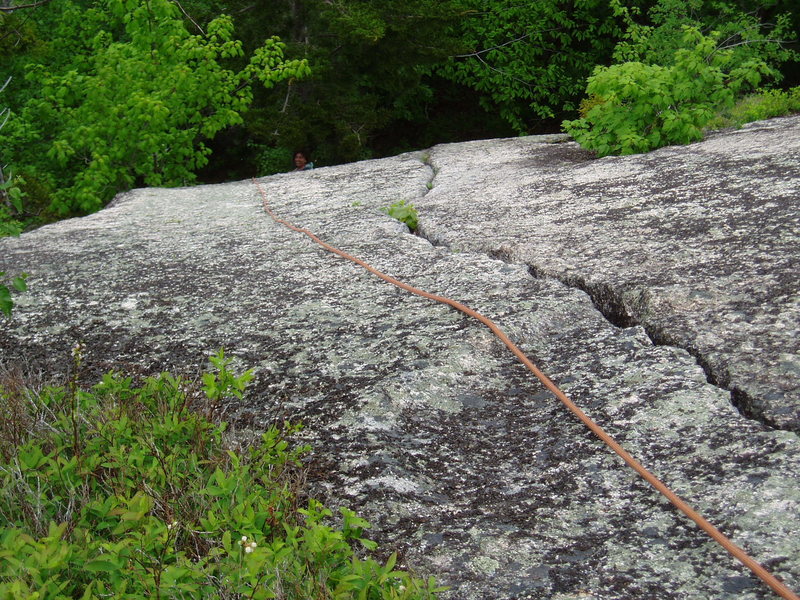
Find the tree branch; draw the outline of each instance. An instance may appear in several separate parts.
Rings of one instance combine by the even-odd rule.
[[[471,53],[467,54],[461,54],[452,56],[451,58],[461,58],[478,57],[481,55],[489,52],[512,44],[523,40],[531,36],[532,32],[519,37],[513,40],[495,46]]]
[[[733,48],[739,46],[760,43],[770,43],[780,45],[786,44],[790,43],[790,40],[761,39],[755,40],[746,40],[736,43],[726,45],[717,47],[717,50],[723,50]]]
[[[203,37],[206,37],[206,33],[204,31],[199,25],[185,10],[181,4],[178,0],[172,0],[179,8],[186,18],[190,20],[200,32]]]
[[[29,4],[12,6],[0,6],[0,11],[5,12],[12,12],[19,9],[24,9],[37,7],[46,4],[52,0],[39,0],[38,2],[34,2]]]
[[[489,69],[505,77],[507,77],[520,83],[529,88],[532,87],[531,83],[523,80],[515,76],[504,70],[494,67],[484,60],[482,56],[476,54],[476,58],[485,66]]]

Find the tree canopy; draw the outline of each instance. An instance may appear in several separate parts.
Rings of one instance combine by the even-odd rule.
[[[1,82],[8,82],[0,99],[0,168],[0,221],[26,223],[98,210],[121,189],[146,185],[180,185],[288,171],[293,150],[304,148],[321,165],[386,155],[442,142],[560,130],[562,119],[573,135],[598,139],[603,126],[628,140],[609,145],[607,151],[636,151],[673,140],[694,139],[712,115],[758,85],[787,89],[800,83],[796,50],[800,11],[793,10],[793,0],[540,0],[277,0],[266,4],[241,0],[72,0],[35,2],[7,0],[0,10]],[[719,88],[690,91],[685,81],[688,72],[716,81]],[[620,110],[650,123],[643,129],[619,120]],[[625,85],[637,87],[639,96],[625,95]],[[674,100],[660,109],[652,97]]]

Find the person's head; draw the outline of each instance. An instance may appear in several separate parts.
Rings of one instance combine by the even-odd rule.
[[[296,151],[293,157],[293,161],[296,169],[300,170],[304,169],[306,165],[310,162],[310,159],[307,152],[303,151]]]

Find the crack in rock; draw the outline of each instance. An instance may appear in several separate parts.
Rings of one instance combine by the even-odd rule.
[[[626,328],[640,326],[654,345],[679,348],[693,356],[706,375],[708,383],[730,393],[731,403],[744,417],[774,428],[790,431],[794,431],[793,427],[779,423],[759,410],[756,399],[746,392],[730,385],[730,374],[725,370],[718,370],[701,350],[690,345],[682,344],[666,331],[648,324],[640,315],[647,312],[647,293],[642,291],[635,307],[611,286],[606,283],[588,284],[585,278],[579,276],[565,277],[547,274],[545,270],[535,265],[530,265],[529,270],[534,278],[551,277],[568,286],[581,290],[589,296],[593,304],[609,323],[619,328]],[[491,255],[499,259],[502,256],[496,253]]]
[[[0,241],[0,270],[29,272],[32,285],[19,298],[13,318],[0,331],[2,359],[55,373],[70,369],[70,349],[78,338],[87,344],[84,368],[93,377],[111,368],[190,374],[222,345],[240,368],[254,368],[254,379],[245,399],[225,407],[233,427],[259,432],[277,420],[303,421],[299,442],[310,442],[309,493],[333,509],[346,505],[375,525],[368,535],[418,573],[452,587],[442,600],[549,600],[591,596],[597,600],[706,599],[767,600],[769,591],[661,499],[567,413],[486,328],[448,307],[400,291],[267,218],[250,181],[190,188],[134,190],[105,210]],[[261,179],[275,213],[410,285],[451,297],[491,317],[573,400],[671,488],[793,588],[800,586],[800,490],[800,438],[742,418],[686,352],[652,344],[641,327],[612,328],[584,293],[548,277],[532,278],[523,253],[509,265],[486,255],[509,233],[554,246],[558,240],[540,222],[542,197],[525,188],[518,214],[501,203],[509,185],[530,186],[530,173],[575,156],[576,150],[566,143],[546,148],[535,138],[436,146],[430,162],[438,167],[448,150],[470,167],[461,172],[441,167],[430,190],[431,174],[417,153]],[[467,253],[436,248],[379,209],[400,199],[416,199],[427,239],[445,239]],[[569,258],[569,247],[559,246],[555,258]],[[574,164],[569,170],[577,180],[586,175]],[[449,222],[445,215],[461,209],[465,213]]]
[[[727,390],[739,413],[769,427],[800,433],[800,293],[797,282],[800,217],[795,200],[800,194],[800,115],[751,124],[740,130],[716,132],[689,146],[668,147],[643,155],[597,159],[573,142],[552,145],[547,138],[517,138],[435,146],[428,161],[439,169],[436,187],[420,201],[421,236],[452,251],[481,253],[529,267],[533,276],[545,275],[586,292],[609,321],[622,328],[641,324],[655,344],[685,349],[702,366],[709,382]]]

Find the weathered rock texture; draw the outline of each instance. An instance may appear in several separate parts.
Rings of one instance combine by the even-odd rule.
[[[588,292],[607,318],[620,325],[642,324],[654,342],[683,347],[699,359],[711,381],[732,391],[735,403],[744,413],[777,427],[800,431],[800,360],[797,353],[800,316],[798,289],[800,222],[800,120],[796,117],[753,124],[740,130],[713,135],[706,141],[689,147],[671,147],[644,155],[596,160],[575,144],[561,144],[545,151],[531,152],[531,142],[523,139],[441,146],[434,149],[430,161],[439,172],[433,192],[424,199],[423,233],[432,241],[460,250],[486,252],[503,259],[528,265],[535,276],[551,276]]]
[[[613,599],[770,598],[772,593],[671,507],[577,422],[525,371],[485,327],[446,307],[400,291],[267,218],[253,182],[191,188],[134,190],[92,217],[58,223],[0,243],[0,270],[30,272],[30,287],[0,335],[3,360],[50,372],[67,370],[70,347],[80,339],[88,346],[87,369],[192,372],[220,345],[257,375],[247,400],[228,412],[238,427],[260,428],[277,419],[302,419],[315,449],[310,473],[314,491],[330,505],[349,504],[375,523],[374,537],[421,574],[436,574],[454,599],[579,598]],[[788,118],[713,135],[705,142],[632,157],[594,160],[574,144],[543,137],[438,146],[429,152],[262,179],[275,212],[401,280],[465,303],[494,319],[567,394],[678,493],[796,590],[800,587],[800,450],[798,406],[798,191],[800,118]],[[400,199],[413,201],[419,209],[424,240],[378,210]]]

